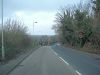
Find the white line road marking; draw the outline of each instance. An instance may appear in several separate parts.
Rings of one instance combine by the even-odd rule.
[[[67,62],[61,57],[59,57],[63,62],[69,66],[70,64]],[[76,70],[75,72],[79,75],[83,75],[78,71]],[[55,55],[58,55],[55,51],[51,50],[53,51]]]
[[[54,51],[52,50],[55,55],[59,55]]]
[[[59,55],[55,52],[54,51],[55,55]]]
[[[76,70],[76,73],[79,75],[83,75],[81,73]]]
[[[64,58],[59,57],[62,61],[68,65],[70,64],[63,59]]]

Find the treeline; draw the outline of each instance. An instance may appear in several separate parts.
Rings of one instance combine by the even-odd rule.
[[[56,43],[57,42],[56,37],[55,35],[36,35],[38,36],[33,36],[34,40],[34,42],[37,42],[35,43],[36,45],[45,46],[52,45]]]
[[[81,47],[81,48],[88,45],[89,47],[97,49],[100,49],[100,0],[91,0],[91,1],[89,0],[88,3],[83,3],[85,2],[72,6],[74,7],[66,7],[62,9],[61,10],[61,11],[57,13],[56,18],[56,25],[53,26],[53,28],[56,32],[57,36],[58,34],[59,42],[61,42],[62,44],[66,44],[77,47]]]
[[[24,51],[28,48],[32,46],[33,42],[31,36],[30,37],[27,33],[27,27],[25,27],[25,25],[20,21],[12,19],[8,19],[4,24],[4,47],[6,60],[13,58],[15,56],[20,53]],[[1,58],[1,52],[2,44],[0,43],[0,60]],[[1,32],[2,32],[0,27],[0,41],[1,43]]]

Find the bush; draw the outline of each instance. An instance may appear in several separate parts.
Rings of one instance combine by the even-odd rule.
[[[31,46],[32,46],[32,40],[31,35],[30,37],[27,33],[27,29],[21,21],[10,19],[9,19],[5,22],[4,29],[4,43],[5,51],[6,59],[10,59],[15,56],[17,56],[15,55],[23,51],[23,49],[25,49]],[[0,43],[1,41],[1,29],[0,31]],[[1,47],[1,42],[0,44],[0,49]]]

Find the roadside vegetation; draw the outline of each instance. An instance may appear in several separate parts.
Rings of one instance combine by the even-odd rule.
[[[4,24],[4,44],[5,56],[6,60],[12,59],[14,57],[18,54],[22,53],[20,52],[25,52],[25,50],[29,50],[32,46],[33,48],[33,40],[31,36],[27,34],[27,27],[25,27],[24,23],[23,23],[20,21],[12,19],[8,19]],[[1,58],[1,45],[2,47],[1,43],[0,44],[0,60]],[[0,29],[0,42],[1,42],[1,27]]]
[[[34,47],[43,46],[51,45],[55,43],[56,42],[55,37],[56,36],[39,35],[41,36],[37,35],[31,35],[26,32],[28,31],[27,28],[22,21],[14,19],[8,19],[4,24],[4,31],[3,29],[4,33],[4,44],[5,56],[6,60],[9,60],[21,54],[22,53],[26,52],[34,48]],[[2,55],[1,54],[2,44],[0,43],[0,61],[2,57],[1,57]],[[0,41],[1,43],[1,38],[2,34],[1,27],[0,29]]]
[[[67,7],[62,8],[57,14],[56,17],[56,21],[55,19],[56,24],[53,27],[53,28],[55,31],[58,37],[58,41],[62,44],[67,45],[65,46],[70,46],[75,48],[79,48],[80,49],[81,47],[81,50],[89,52],[94,53],[100,54],[100,0],[88,0],[87,4],[86,2],[81,2],[80,4],[74,5],[70,7],[69,6]]]
[[[35,45],[46,46],[55,44],[57,42],[56,37],[55,35],[36,35],[32,38],[34,38]]]

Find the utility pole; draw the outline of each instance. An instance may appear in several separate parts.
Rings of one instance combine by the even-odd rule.
[[[2,17],[2,38],[1,36],[2,40],[1,38],[2,42],[2,60],[5,60],[5,56],[4,45],[4,35],[3,22],[3,0],[2,0],[1,4],[2,10],[1,9],[2,13],[1,15]]]

